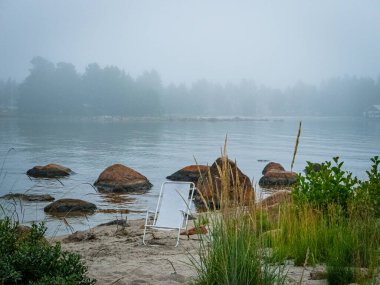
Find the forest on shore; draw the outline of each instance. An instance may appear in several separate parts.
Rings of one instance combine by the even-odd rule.
[[[361,116],[371,105],[380,104],[380,77],[376,78],[348,76],[330,78],[322,82],[317,86],[299,82],[283,90],[257,84],[251,80],[243,80],[237,84],[229,83],[223,84],[215,83],[202,79],[189,85],[183,84],[171,84],[164,86],[158,72],[154,70],[145,72],[135,78],[116,66],[108,66],[102,67],[95,63],[90,63],[82,74],[77,72],[73,64],[64,62],[54,63],[42,57],[36,57],[31,60],[31,67],[29,75],[20,83],[10,79],[6,80],[0,80],[0,111],[12,111],[21,114],[94,116],[273,116],[300,115],[325,116]]]

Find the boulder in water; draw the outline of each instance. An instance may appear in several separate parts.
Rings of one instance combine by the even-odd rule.
[[[103,171],[95,182],[94,185],[99,191],[104,192],[120,193],[129,192],[139,192],[149,190],[152,186],[152,185],[147,178],[138,172],[128,167],[121,164],[115,164],[110,166]]]
[[[285,171],[284,167],[279,163],[273,162],[269,162],[264,168],[262,172],[263,176],[264,175],[268,172],[274,170],[281,171]]]
[[[42,195],[36,194],[30,194],[14,193],[10,193],[0,197],[1,198],[10,200],[13,199],[17,199],[27,201],[38,202],[53,201],[56,199],[50,195],[46,194],[40,194]]]
[[[177,171],[169,176],[165,177],[168,179],[174,181],[183,181],[196,183],[201,175],[207,173],[208,169],[209,171],[209,166],[203,165],[189,165]]]
[[[295,172],[287,171],[284,168],[281,164],[273,162],[269,162],[264,168],[262,172],[263,174],[259,181],[259,185],[262,187],[267,188],[272,188],[286,186],[290,186],[296,183],[297,179],[297,175]]]
[[[52,163],[44,166],[36,166],[31,169],[30,169],[25,173],[29,176],[37,178],[55,178],[64,177],[70,175],[72,172],[72,170],[66,167],[56,164]]]
[[[74,215],[93,214],[94,212],[97,208],[95,204],[85,201],[78,199],[60,199],[46,206],[44,209],[45,212],[55,215]]]

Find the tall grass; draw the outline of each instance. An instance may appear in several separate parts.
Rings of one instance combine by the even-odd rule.
[[[365,282],[374,282],[376,271],[379,266],[380,232],[380,224],[378,219],[373,215],[369,211],[365,213],[357,211],[356,205],[350,205],[348,215],[339,205],[329,204],[327,211],[319,210],[309,204],[303,204],[302,206],[292,205],[283,208],[279,223],[280,227],[279,234],[272,239],[273,253],[272,257],[274,261],[281,261],[285,259],[293,259],[296,265],[302,265],[309,251],[309,265],[320,263],[326,264],[327,268],[329,284],[341,285],[356,282],[360,283]],[[364,276],[362,268],[366,268]]]
[[[229,164],[225,145],[221,162],[218,166],[218,177],[214,178],[209,171],[207,178],[209,191],[212,191],[212,205],[220,205],[217,212],[215,207],[208,214],[210,236],[200,236],[200,244],[199,257],[191,260],[198,274],[195,284],[284,284],[285,278],[281,269],[278,265],[286,260],[293,260],[296,266],[324,264],[327,271],[328,285],[343,285],[352,283],[365,284],[380,284],[380,217],[378,208],[379,202],[380,176],[379,172],[380,162],[377,156],[372,159],[373,165],[371,171],[367,171],[369,181],[361,181],[342,168],[343,163],[334,158],[334,165],[330,162],[322,163],[318,170],[314,170],[311,163],[308,163],[306,174],[298,176],[298,180],[292,193],[293,201],[268,207],[255,203],[255,196],[250,199],[250,203],[246,203],[247,194],[240,185],[237,171],[233,171]],[[293,166],[297,150],[301,127],[301,122],[292,161]],[[203,197],[205,205],[211,204]],[[304,276],[304,271],[301,276],[300,285]],[[220,183],[214,183],[215,178]]]
[[[248,212],[244,214],[235,212],[228,217],[224,216],[220,218],[215,216],[211,219],[212,227],[209,237],[201,239],[200,246],[200,258],[198,263],[194,263],[198,274],[198,278],[196,284],[263,284],[267,285],[271,284],[282,284],[284,280],[281,269],[275,266],[271,266],[266,262],[265,253],[262,249],[262,240],[255,234],[256,226]]]
[[[284,279],[281,268],[277,266],[272,266],[267,263],[266,253],[263,249],[263,241],[261,237],[261,223],[257,220],[262,216],[257,213],[254,203],[255,200],[254,195],[247,202],[247,195],[252,195],[255,193],[247,193],[240,183],[237,171],[232,169],[230,164],[229,164],[225,145],[222,157],[222,162],[218,167],[218,179],[220,183],[213,183],[213,178],[210,172],[208,175],[209,187],[214,192],[211,199],[218,199],[218,201],[213,201],[212,205],[219,205],[219,210],[206,213],[209,224],[209,236],[200,236],[199,249],[199,257],[192,257],[191,261],[197,273],[197,277],[195,284],[203,285],[244,284],[261,284],[265,285],[280,284],[284,284]],[[204,199],[205,206],[211,204]]]

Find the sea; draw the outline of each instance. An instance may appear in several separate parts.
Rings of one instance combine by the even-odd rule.
[[[296,173],[303,173],[307,161],[314,162],[331,161],[333,157],[340,156],[340,161],[344,161],[343,168],[362,179],[366,179],[366,170],[370,169],[371,163],[370,158],[380,154],[380,120],[374,121],[359,117],[208,117],[125,118],[105,117],[88,118],[34,117],[0,116],[0,196],[10,193],[49,194],[57,199],[66,198],[76,198],[95,203],[99,209],[129,210],[129,214],[111,213],[100,213],[79,217],[57,217],[45,214],[43,209],[50,202],[30,202],[0,199],[0,217],[9,216],[26,225],[36,222],[45,222],[48,236],[68,234],[80,230],[84,230],[117,219],[136,219],[145,217],[146,210],[155,208],[161,184],[165,181],[167,176],[188,165],[197,164],[211,165],[221,154],[225,146],[230,159],[237,162],[238,167],[252,179],[259,196],[267,193],[257,185],[263,168],[270,161],[281,163],[286,169],[290,170],[300,121],[302,122],[301,133],[293,169]],[[116,163],[121,163],[139,172],[148,178],[154,186],[145,193],[134,194],[110,195],[99,193],[94,189],[93,184],[101,172],[109,166]],[[45,165],[49,163],[56,163],[71,168],[75,173],[67,178],[57,179],[35,179],[27,176],[26,171],[36,165]]]

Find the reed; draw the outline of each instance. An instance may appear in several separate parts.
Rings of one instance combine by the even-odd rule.
[[[291,165],[291,171],[293,171],[293,168],[297,152],[298,148],[300,135],[301,135],[302,122],[301,120],[299,123],[299,125],[296,141],[293,153]]]
[[[261,285],[284,284],[285,278],[281,267],[269,264],[264,250],[262,234],[264,215],[259,214],[255,207],[254,197],[247,198],[246,190],[241,182],[237,171],[229,163],[225,144],[222,155],[221,164],[217,166],[219,183],[213,183],[211,172],[208,176],[208,189],[212,189],[213,206],[218,205],[206,214],[209,227],[209,236],[199,235],[199,251],[197,257],[191,256],[190,260],[197,273],[197,278],[194,284],[204,285],[229,284],[256,284]],[[205,205],[207,208],[210,202],[205,200]]]
[[[362,282],[374,282],[377,268],[380,266],[379,261],[380,235],[380,221],[370,212],[362,213],[357,213],[357,205],[353,204],[349,205],[349,214],[340,205],[332,204],[329,205],[327,211],[316,209],[312,204],[302,204],[302,206],[292,205],[283,208],[279,222],[280,228],[279,233],[272,241],[272,248],[273,250],[272,261],[281,261],[287,259],[293,259],[296,265],[302,266],[306,256],[309,256],[308,261],[309,265],[314,265],[318,263],[326,264],[328,276],[329,284],[341,285],[356,282],[362,284]],[[362,268],[365,268],[366,274],[362,274]]]

